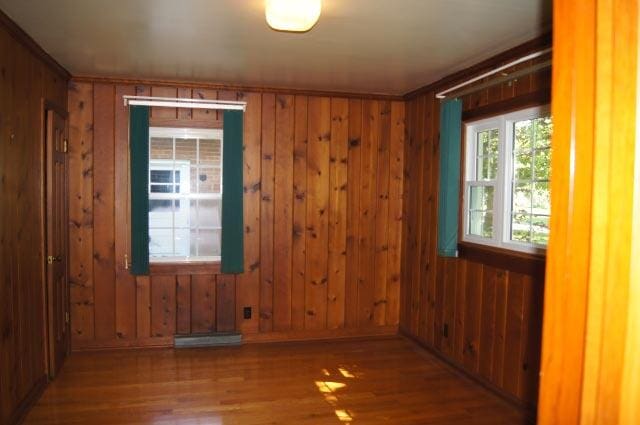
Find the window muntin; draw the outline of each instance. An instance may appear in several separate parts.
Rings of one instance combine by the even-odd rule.
[[[220,261],[220,253],[222,182],[222,130],[214,130],[171,128],[150,128],[149,206],[150,262],[180,261]]]
[[[465,179],[463,196],[464,224],[463,240],[527,252],[542,252],[546,247],[549,233],[550,199],[549,194],[552,122],[547,107],[536,107],[466,124]]]

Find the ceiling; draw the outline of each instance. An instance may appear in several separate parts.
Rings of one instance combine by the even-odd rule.
[[[0,0],[0,8],[72,74],[202,81],[253,86],[280,87],[399,95],[425,85],[548,31],[551,23],[551,0],[323,0],[323,10],[319,21],[311,31],[303,34],[282,33],[269,29],[265,22],[263,0]]]

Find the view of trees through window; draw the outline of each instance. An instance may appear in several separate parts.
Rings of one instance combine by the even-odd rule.
[[[533,108],[484,120],[468,125],[466,157],[466,180],[465,233],[479,242],[486,240],[495,245],[509,244],[513,246],[546,246],[549,236],[550,199],[551,139],[553,126],[551,117],[541,108]]]

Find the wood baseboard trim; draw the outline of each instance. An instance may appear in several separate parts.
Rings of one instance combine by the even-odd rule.
[[[515,407],[523,411],[529,423],[536,424],[536,406],[532,406],[525,403],[521,400],[501,389],[492,383],[479,376],[468,371],[456,363],[434,348],[428,345],[401,327],[398,334],[415,344],[418,348],[423,350],[434,356],[444,363],[446,367],[458,375],[470,380],[488,390]]]
[[[383,336],[393,336],[398,335],[398,326],[378,326],[380,327],[362,328],[343,328],[328,330],[310,330],[288,331],[247,334],[242,336],[243,343],[260,343],[283,342],[310,341],[314,341],[344,339],[352,339]]]
[[[133,349],[156,348],[164,348],[173,347],[174,343],[174,336],[166,337],[154,337],[134,339],[97,340],[83,341],[72,341],[72,352],[95,351],[117,349]]]
[[[42,377],[38,379],[32,388],[25,397],[18,405],[12,414],[9,418],[9,424],[19,424],[23,422],[32,407],[40,398],[47,386],[48,380],[46,375],[42,375]]]

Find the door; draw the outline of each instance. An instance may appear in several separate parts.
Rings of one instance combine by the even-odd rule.
[[[67,127],[66,119],[54,110],[46,110],[46,196],[45,205],[46,209],[47,285],[48,343],[48,371],[51,378],[56,375],[69,351],[70,343],[68,263],[68,222],[67,199],[68,184],[67,177]]]

